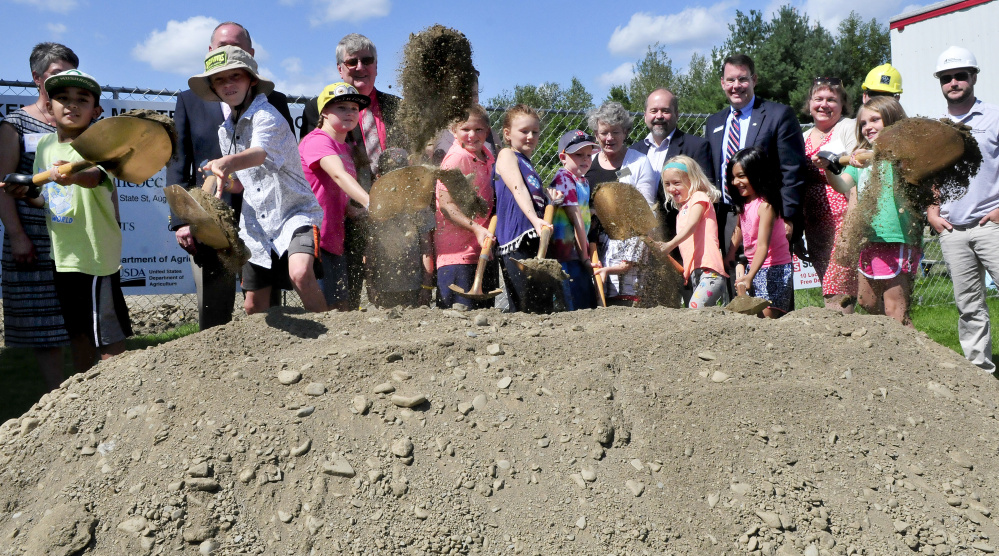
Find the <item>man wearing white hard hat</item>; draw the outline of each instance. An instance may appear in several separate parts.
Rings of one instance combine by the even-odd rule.
[[[940,243],[945,261],[952,278],[956,304],[960,314],[958,325],[959,338],[966,358],[986,372],[994,373],[989,313],[986,301],[985,272],[989,273],[994,281],[999,282],[999,106],[982,102],[973,94],[979,68],[974,54],[963,47],[951,46],[940,55],[934,75],[939,81],[947,104],[946,117],[971,127],[983,157],[979,172],[971,178],[967,194],[960,199],[929,207],[927,214],[929,223],[940,235]]]

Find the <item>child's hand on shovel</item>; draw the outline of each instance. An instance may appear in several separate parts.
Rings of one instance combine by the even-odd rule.
[[[488,229],[478,224],[474,224],[473,232],[480,247],[485,247],[488,242],[495,242],[495,236],[489,233]],[[491,252],[490,254],[490,260],[491,258]]]
[[[203,171],[210,172],[217,178],[219,185],[215,192],[216,198],[221,198],[223,193],[243,193],[243,187],[234,174],[234,170],[231,166],[228,155],[221,158],[210,161],[204,166]]]

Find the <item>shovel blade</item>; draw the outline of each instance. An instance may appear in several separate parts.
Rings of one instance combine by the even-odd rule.
[[[494,298],[503,291],[500,289],[493,290],[489,292],[482,292],[476,293],[470,292],[466,292],[461,288],[454,284],[450,284],[449,289],[462,297],[476,301],[483,301]]]
[[[198,241],[215,249],[224,249],[230,247],[228,239],[220,226],[190,194],[179,185],[173,185],[163,188],[167,201],[174,213],[187,222],[190,226],[192,234]]]
[[[740,295],[736,297],[724,307],[727,310],[742,314],[751,315],[757,315],[767,308],[771,305],[770,301],[763,299],[746,295]]]
[[[133,183],[143,183],[162,169],[171,156],[172,146],[169,134],[162,123],[135,117],[118,116],[100,120],[92,125],[70,144],[84,159],[101,165],[105,170],[121,180]]]

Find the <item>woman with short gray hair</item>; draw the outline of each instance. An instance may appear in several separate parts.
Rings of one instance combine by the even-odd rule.
[[[627,146],[629,134],[633,126],[634,118],[619,102],[609,101],[590,111],[587,115],[588,125],[594,133],[600,148],[586,177],[592,187],[604,182],[617,181],[634,185],[652,206],[656,203],[656,191],[659,180],[658,172],[652,168],[645,155]]]
[[[52,391],[63,381],[62,347],[69,342],[54,284],[54,263],[50,255],[51,244],[46,225],[46,209],[31,206],[23,199],[17,201],[0,190],[0,218],[4,226],[2,257],[2,286],[4,321],[4,340],[7,347],[32,347],[47,386]],[[40,92],[35,102],[8,113],[0,122],[0,179],[9,173],[32,174],[37,141],[41,136],[55,132],[55,120],[46,107],[49,98],[42,84],[47,78],[60,72],[78,67],[79,59],[73,51],[62,44],[47,42],[35,46],[29,58],[32,80]]]
[[[633,116],[618,102],[608,101],[587,113],[588,125],[593,131],[600,148],[586,177],[592,188],[604,182],[620,182],[633,185],[653,207],[656,203],[656,192],[659,181],[658,172],[652,168],[646,155],[626,146],[634,121]],[[606,279],[607,305],[636,306],[641,300],[642,267],[648,258],[646,247],[637,237],[623,240],[612,240],[604,233],[600,233],[599,238],[602,267],[597,274],[597,279]]]

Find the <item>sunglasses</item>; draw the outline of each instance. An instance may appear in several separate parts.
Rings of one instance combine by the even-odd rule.
[[[957,72],[953,74],[943,74],[939,75],[939,80],[941,84],[949,84],[954,78],[958,81],[968,81],[970,78],[970,72],[963,71],[961,72]]]
[[[364,56],[366,57],[356,58],[356,57],[347,59],[343,61],[344,65],[352,69],[357,67],[359,63],[368,66],[375,64],[375,58],[372,56]]]
[[[816,77],[813,81],[813,85],[825,85],[836,86],[842,84],[842,80],[837,77]]]

